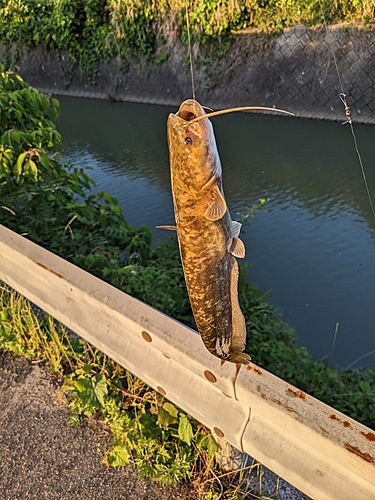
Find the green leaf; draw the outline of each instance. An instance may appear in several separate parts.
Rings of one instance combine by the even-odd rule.
[[[169,426],[178,422],[178,410],[170,403],[165,403],[158,411],[158,423],[159,427],[163,427],[164,429],[168,429]]]
[[[2,309],[0,312],[0,322],[5,321],[9,320],[8,319],[8,314],[7,309]]]
[[[15,165],[13,169],[13,173],[19,178],[22,172],[22,166],[24,162],[25,158],[27,154],[26,152],[20,154]]]
[[[20,142],[21,136],[19,132],[15,131],[14,130],[11,134],[11,136],[12,140],[16,142],[18,145]]]
[[[52,105],[57,108],[60,108],[60,104],[58,100],[56,98],[52,98],[51,101]]]
[[[82,392],[87,391],[92,389],[90,380],[89,380],[85,378],[80,378],[73,382],[76,389],[80,392]]]
[[[108,393],[107,383],[106,379],[103,375],[99,374],[96,374],[92,382],[93,384],[93,389],[96,396],[102,407],[103,405],[104,407],[104,398]]]
[[[212,457],[215,453],[219,451],[220,447],[211,434],[206,434],[208,435],[200,436],[197,440],[197,448],[205,450],[210,457]]]
[[[83,369],[86,373],[90,374],[91,373],[93,368],[91,364],[85,363],[83,367]]]
[[[119,466],[125,466],[129,465],[130,461],[130,455],[126,447],[124,446],[119,445],[114,447],[113,450],[109,451],[103,461],[105,463],[109,463],[107,464],[114,467]]]
[[[157,424],[156,421],[156,415],[151,415],[147,413],[143,413],[140,418],[139,421],[142,433],[147,439],[155,439],[159,437],[161,433],[160,429]]]
[[[75,384],[73,380],[71,378],[67,377],[65,377],[65,378],[62,385],[62,390],[72,390],[75,388]]]
[[[178,409],[172,404],[168,402],[167,402],[165,403],[164,403],[163,407],[172,417],[176,419],[176,423],[177,421],[178,413]]]
[[[84,405],[96,408],[101,408],[101,405],[93,389],[92,381],[84,378],[80,378],[73,383],[77,391],[77,395]]]
[[[36,165],[34,161],[32,160],[30,160],[26,162],[24,166],[25,172],[27,171],[27,172],[34,181],[36,181],[38,177],[38,170]]]
[[[188,419],[187,415],[180,413],[178,432],[179,438],[184,442],[190,445],[191,440],[193,437],[193,432],[191,424],[189,420]]]
[[[39,160],[42,166],[46,169],[48,169],[50,165],[50,160],[46,154],[42,153],[39,156]]]
[[[370,382],[365,381],[361,381],[360,383],[359,381],[359,385],[362,391],[366,392],[371,391],[371,387],[369,383]]]

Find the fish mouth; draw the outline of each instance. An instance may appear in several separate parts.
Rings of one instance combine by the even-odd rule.
[[[190,99],[183,102],[180,106],[179,110],[175,116],[180,117],[183,121],[187,122],[191,121],[200,116],[206,114],[204,110],[200,104],[196,100]]]
[[[168,133],[171,138],[174,135],[180,141],[185,141],[187,134],[194,137],[194,136],[200,139],[207,134],[211,123],[207,120],[202,120],[202,122],[194,123],[190,126],[189,123],[193,120],[206,114],[206,113],[202,106],[194,99],[188,99],[181,104],[178,111],[174,114],[170,112],[168,119]]]

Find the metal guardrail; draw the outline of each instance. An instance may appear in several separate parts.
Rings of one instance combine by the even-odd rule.
[[[115,360],[241,451],[246,452],[312,498],[318,500],[375,500],[375,432],[273,375],[254,364],[238,369],[228,362],[223,365],[204,348],[198,335],[192,330],[145,304],[135,299],[0,225],[0,279]]]

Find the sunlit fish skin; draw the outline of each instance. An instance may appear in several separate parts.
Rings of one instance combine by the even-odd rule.
[[[182,103],[178,112],[169,115],[167,127],[172,189],[176,226],[168,229],[176,229],[187,288],[196,324],[206,348],[214,355],[223,360],[239,363],[247,364],[251,358],[241,351],[245,349],[246,333],[245,321],[239,305],[238,296],[238,264],[235,257],[245,257],[244,243],[238,238],[241,225],[232,221],[224,197],[222,185],[222,170],[212,125],[208,119],[203,119],[189,126],[189,121],[206,113],[196,100],[188,100]]]

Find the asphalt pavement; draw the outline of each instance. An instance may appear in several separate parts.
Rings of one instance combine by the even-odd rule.
[[[66,425],[71,415],[63,393],[59,389],[59,381],[55,379],[41,366],[20,358],[0,353],[0,500],[7,500],[143,500],[193,500],[197,497],[190,491],[188,485],[178,488],[166,487],[158,483],[139,478],[135,467],[111,468],[101,463],[104,453],[111,447],[110,432],[103,425],[93,419],[88,419],[86,423],[77,428],[72,428]]]

